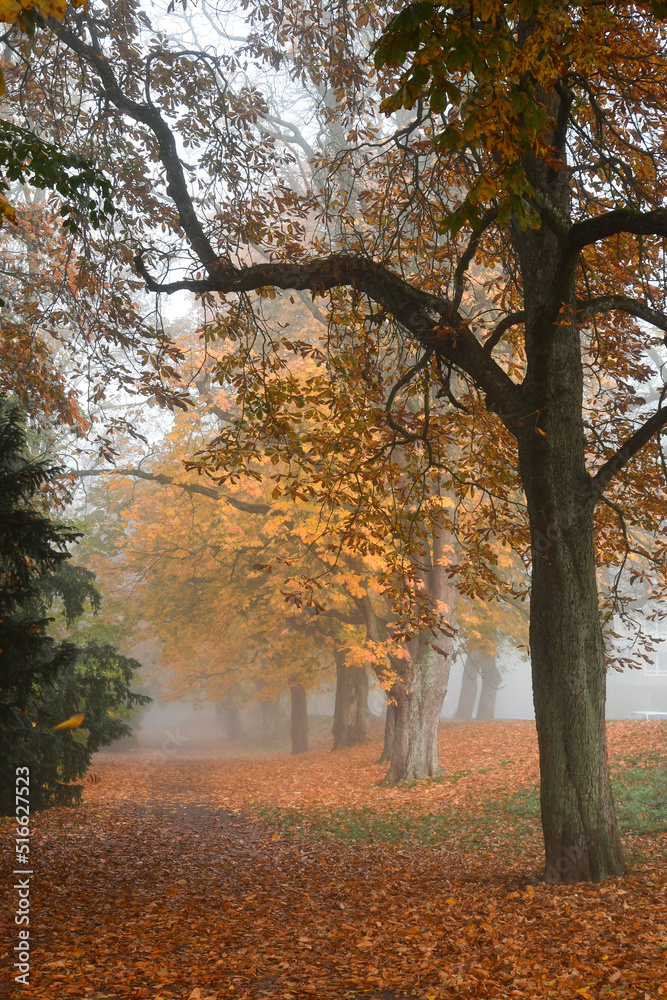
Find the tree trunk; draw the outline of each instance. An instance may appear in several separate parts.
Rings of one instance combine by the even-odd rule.
[[[277,733],[277,725],[280,714],[280,707],[278,703],[273,701],[260,700],[262,716],[262,741],[266,743],[276,739]]]
[[[457,709],[455,714],[455,718],[460,719],[472,719],[474,711],[478,688],[478,669],[468,654],[464,664],[461,687]]]
[[[401,675],[395,687],[396,710],[395,729],[390,767],[383,784],[393,785],[442,774],[438,758],[437,738],[439,721],[450,673],[453,637],[427,631],[421,633],[408,644],[411,659],[406,668],[404,660],[397,660],[395,665]],[[444,533],[432,535],[432,550],[430,567],[423,577],[429,596],[447,605],[450,624],[454,622],[458,603],[458,591],[447,575],[443,557],[445,538]],[[444,650],[444,655],[433,647],[433,643]]]
[[[478,669],[482,679],[482,687],[479,702],[477,709],[476,718],[480,720],[487,720],[494,719],[497,694],[501,684],[502,676],[497,666],[495,656],[477,655]]]
[[[292,754],[298,754],[308,751],[308,726],[306,692],[305,688],[299,684],[290,686],[291,704],[291,730]]]
[[[552,883],[593,882],[625,870],[610,785],[606,749],[605,708],[606,670],[597,590],[593,516],[596,499],[586,467],[582,412],[583,374],[579,328],[568,319],[576,307],[574,271],[558,272],[561,256],[557,236],[545,225],[541,229],[513,232],[513,239],[519,253],[523,280],[527,367],[523,388],[524,413],[531,415],[518,425],[519,467],[526,496],[531,535],[532,574],[530,636],[533,688],[541,772],[541,808],[545,847],[545,879]],[[569,180],[557,174],[550,175],[545,164],[533,164],[537,182],[559,199],[563,211],[569,212]]]
[[[237,706],[224,703],[219,706],[219,712],[223,718],[223,722],[227,739],[232,742],[242,738],[246,734],[241,719],[240,710]]]
[[[368,676],[364,667],[354,666],[348,667],[345,663],[345,654],[337,649],[334,654],[336,665],[336,690],[333,727],[332,731],[334,740],[332,750],[342,749],[358,745],[366,742],[366,709],[368,697]]]
[[[387,704],[384,734],[384,743],[382,752],[380,757],[378,763],[390,763],[392,759],[396,726],[397,708],[395,701],[397,696],[393,687],[388,694],[389,700]]]
[[[409,681],[397,684],[395,730],[390,767],[383,784],[392,785],[439,775],[443,773],[438,760],[437,736],[440,713],[446,692],[450,666],[447,659],[427,645],[424,639],[413,663]]]
[[[605,705],[606,670],[596,582],[592,517],[579,516],[572,525],[541,520],[546,532],[534,528],[530,636],[533,687],[541,771],[541,808],[545,847],[545,878],[550,883],[566,883],[601,879],[625,870],[609,778],[606,744]],[[546,552],[540,552],[539,539],[547,540],[549,529],[561,539],[557,544],[546,543]]]

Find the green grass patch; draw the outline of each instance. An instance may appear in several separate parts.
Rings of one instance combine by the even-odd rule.
[[[294,807],[255,805],[253,811],[260,820],[287,839],[304,838],[315,840],[350,842],[361,845],[388,845],[398,848],[434,848],[453,847],[478,849],[491,847],[502,852],[533,838],[538,831],[539,820],[537,813],[529,819],[506,812],[504,802],[494,801],[487,804],[483,812],[474,814],[462,808],[445,807],[433,812],[394,810],[377,810],[367,806],[324,808],[301,810]]]
[[[459,805],[444,804],[429,812],[416,809],[356,807],[350,806],[297,808],[255,804],[253,810],[260,820],[286,838],[347,841],[362,845],[385,844],[399,848],[416,847],[438,848],[454,846],[476,848],[491,846],[500,853],[535,839],[540,831],[538,787],[534,785],[484,801],[482,810],[471,810]],[[649,758],[628,760],[612,765],[612,779],[621,833],[652,834],[667,830],[667,760],[657,754]],[[432,783],[452,782],[470,772],[460,772],[428,780]]]
[[[667,830],[667,760],[658,753],[642,758],[627,759],[612,766],[612,782],[620,828],[622,832],[638,834],[653,834]]]
[[[398,847],[411,846],[440,846],[461,823],[452,811],[443,811],[436,814],[428,813],[375,810],[367,806],[301,810],[291,807],[256,805],[254,811],[262,821],[288,838],[301,837],[317,840],[332,840],[351,841],[362,845],[377,844],[387,844]]]

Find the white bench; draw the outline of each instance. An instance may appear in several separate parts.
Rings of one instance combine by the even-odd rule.
[[[632,719],[647,721],[658,720],[667,720],[667,712],[639,711],[631,712],[629,718]]]

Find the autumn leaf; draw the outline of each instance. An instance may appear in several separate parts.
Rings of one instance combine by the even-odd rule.
[[[512,975],[512,1000],[550,1000],[556,993],[592,1000],[614,984],[629,981],[622,997],[633,1000],[659,996],[665,944],[660,930],[664,907],[665,846],[660,835],[631,838],[635,869],[622,879],[562,890],[545,885],[531,894],[525,877],[539,858],[539,839],[515,838],[508,853],[498,850],[500,831],[514,820],[493,798],[500,786],[509,791],[536,779],[537,742],[532,721],[445,723],[440,732],[440,755],[446,769],[441,782],[417,783],[388,800],[374,767],[382,745],[381,726],[366,744],[339,755],[330,753],[327,739],[301,758],[273,752],[240,756],[237,750],[180,755],[178,767],[150,767],[148,751],[100,754],[94,765],[104,780],[84,789],[84,809],[40,813],[40,977],[30,988],[35,1000],[92,994],[122,1000],[258,998],[270,980],[272,997],[314,996],[320,1000],[386,995],[483,1000],[511,991],[490,987],[486,971],[491,954],[501,974]],[[313,815],[324,801],[332,818],[358,800],[374,813],[387,804],[400,824],[424,815],[430,790],[442,810],[451,781],[460,787],[457,836],[442,850],[295,837],[273,842],[249,809],[253,800]],[[665,752],[661,724],[620,722],[608,725],[612,762]],[[74,906],[62,890],[83,852],[94,893],[78,894]],[[479,814],[485,834],[480,847],[471,849],[471,809]],[[200,905],[215,884],[216,907]],[[573,955],[591,967],[584,974],[571,964]],[[11,901],[11,884],[0,887],[3,903]],[[575,989],[569,970],[587,982]],[[509,754],[514,762],[511,770],[501,764]],[[635,941],[630,956],[625,930]],[[523,973],[513,972],[520,957]]]
[[[84,714],[76,714],[57,725],[50,728],[55,731],[73,729],[81,726],[85,718]]]

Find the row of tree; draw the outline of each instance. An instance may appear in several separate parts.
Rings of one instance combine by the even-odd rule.
[[[363,620],[364,648],[392,689],[399,721],[392,746],[391,779],[409,773],[416,751],[421,774],[437,767],[432,738],[451,652],[452,614],[460,592],[474,599],[501,596],[512,607],[528,595],[520,572],[498,573],[499,553],[512,553],[530,573],[530,647],[539,745],[546,876],[551,882],[601,878],[625,868],[607,770],[604,713],[606,659],[603,626],[629,606],[616,570],[630,568],[660,597],[664,583],[665,468],[659,440],[667,419],[661,338],[646,329],[667,330],[664,270],[666,139],[663,126],[664,4],[478,0],[454,7],[441,3],[245,3],[228,18],[209,6],[149,16],[138,4],[122,0],[51,18],[27,48],[12,35],[7,107],[13,126],[91,160],[113,178],[114,221],[98,230],[81,214],[76,255],[57,221],[59,198],[16,212],[13,294],[3,326],[18,370],[29,346],[72,353],[70,386],[89,377],[89,400],[102,401],[111,382],[180,407],[198,401],[196,372],[143,297],[189,292],[200,300],[202,342],[223,345],[204,372],[235,404],[209,420],[210,439],[188,461],[236,510],[292,503],[294,513],[279,516],[309,549],[305,572],[285,573],[284,591],[302,623],[339,614],[338,567],[358,581],[346,599]],[[46,292],[36,279],[42,246],[53,237],[62,246]],[[114,460],[111,433],[96,423],[98,451]],[[138,427],[124,416],[109,423],[136,436]],[[304,308],[322,332],[303,330]]]
[[[176,417],[169,433],[135,467],[81,471],[90,510],[91,563],[107,593],[106,607],[122,617],[129,631],[144,632],[161,646],[160,671],[172,671],[161,687],[172,697],[202,696],[224,706],[230,717],[249,701],[259,700],[268,709],[289,687],[301,721],[294,728],[294,751],[305,748],[301,689],[316,688],[329,681],[335,665],[334,750],[365,741],[369,667],[389,694],[391,728],[412,747],[407,758],[394,762],[388,780],[395,782],[439,774],[436,747],[437,725],[450,671],[454,630],[458,653],[480,657],[485,666],[481,716],[492,717],[498,670],[491,666],[503,640],[526,646],[526,614],[521,602],[487,603],[460,594],[450,581],[456,562],[455,546],[441,544],[434,563],[448,587],[447,604],[441,602],[437,612],[448,620],[447,635],[424,628],[421,648],[412,649],[403,636],[391,636],[397,617],[388,580],[390,564],[378,539],[365,555],[348,545],[339,520],[330,516],[324,526],[318,503],[277,494],[274,483],[258,472],[285,468],[265,458],[253,466],[256,478],[244,477],[236,483],[233,496],[221,488],[202,486],[195,472],[183,472],[182,458],[206,444],[212,410],[219,421],[231,419],[234,403],[221,392],[213,396],[209,385],[199,408]],[[509,552],[497,546],[497,561],[506,583],[516,566]],[[423,599],[439,601],[433,581],[426,576]],[[431,716],[424,713],[424,697],[433,700]],[[454,502],[441,497],[441,508],[451,512]],[[413,677],[431,670],[430,678],[416,684]],[[431,652],[429,665],[423,664],[425,644]],[[469,713],[462,699],[459,715]]]

